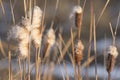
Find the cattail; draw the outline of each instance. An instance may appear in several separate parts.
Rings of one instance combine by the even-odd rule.
[[[117,59],[118,53],[117,48],[114,46],[109,46],[107,53],[108,53],[107,62],[106,69],[108,73],[110,73],[114,67],[115,61],[116,57]]]
[[[9,32],[8,35],[8,40],[12,39],[17,41],[18,43],[17,52],[20,52],[17,54],[23,57],[26,58],[28,54],[28,50],[29,38],[29,31],[25,28],[19,25],[17,25],[13,27],[12,28]]]
[[[20,25],[27,29],[30,33],[31,30],[31,26],[30,19],[29,19],[25,17],[25,19],[23,16],[20,22]]]
[[[73,9],[73,11],[71,15],[70,14],[70,18],[74,17],[75,18],[74,22],[76,27],[79,28],[81,27],[82,21],[82,14],[83,10],[82,10],[81,6],[75,6]]]
[[[50,51],[50,48],[54,45],[55,41],[55,33],[53,29],[51,28],[47,33],[45,41],[45,44],[43,54],[43,58],[47,56],[48,56],[48,51]]]
[[[84,47],[84,46],[80,40],[79,40],[76,46],[75,47],[74,54],[75,58],[75,62],[76,64],[80,64],[82,59],[82,55]]]
[[[42,40],[41,19],[42,19],[42,10],[38,6],[35,6],[32,10],[28,11],[28,16],[29,18],[32,17],[32,23],[31,23],[31,28],[33,29],[31,30],[31,38],[35,47],[39,47],[41,45],[41,40]],[[34,11],[32,12],[32,11]],[[33,14],[32,14],[33,13]]]
[[[32,10],[28,11],[28,18],[31,19],[32,19],[32,23],[30,24],[32,24],[32,28],[35,28],[40,27],[42,18],[42,11],[38,6],[34,6],[34,8]]]

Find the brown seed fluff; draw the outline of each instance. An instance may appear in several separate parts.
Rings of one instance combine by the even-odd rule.
[[[75,63],[78,64],[80,64],[82,59],[82,54],[84,47],[81,41],[79,40],[76,46],[75,47],[74,52],[75,56],[74,54],[75,59]]]
[[[110,73],[114,67],[115,59],[115,57],[113,55],[109,54],[108,54],[106,67],[107,72]]]

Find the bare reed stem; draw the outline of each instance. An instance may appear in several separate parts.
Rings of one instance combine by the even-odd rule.
[[[2,10],[3,15],[5,15],[5,10],[3,5],[2,0],[0,0],[0,3]]]
[[[36,58],[35,62],[36,68],[35,66],[36,72],[35,79],[38,80],[39,75],[38,70],[39,72],[39,66],[38,68],[39,64],[39,60],[37,59],[39,59],[38,48],[36,48],[36,52],[35,56],[36,54],[35,58]]]
[[[25,17],[27,17],[27,14],[26,16],[27,13],[26,14],[27,11],[27,5],[26,0],[24,0],[24,9]]]
[[[13,24],[15,24],[15,20],[13,8],[12,3],[12,1],[10,0],[10,5],[12,16]]]
[[[78,65],[78,80],[80,80],[82,79],[81,76],[80,70],[81,72],[80,62]]]
[[[11,63],[11,54],[9,50],[8,54],[9,66],[8,71],[9,69],[9,80],[12,80],[12,76]]]
[[[22,60],[23,66],[23,79],[25,80],[26,76],[26,59],[24,60]]]
[[[54,14],[55,12],[55,15],[52,20],[50,28],[53,28],[55,18],[57,11],[59,3],[59,0],[56,0],[55,10]]]
[[[18,62],[20,73],[20,80],[22,80],[22,71],[21,62],[20,58],[18,58]]]
[[[95,76],[96,80],[98,80],[97,69],[97,57],[96,44],[96,26],[95,21],[95,17],[94,15],[93,25],[93,29],[94,41],[94,48],[95,60]]]
[[[93,27],[92,29],[93,25],[93,5],[91,0],[90,5],[90,28],[89,35],[90,33],[89,37],[89,41],[88,52],[88,57],[87,55],[88,59],[88,62],[90,62],[90,55],[91,47],[92,37]],[[86,76],[87,80],[89,80],[88,76],[88,72],[86,72],[86,73],[87,78]],[[88,64],[87,69],[88,71],[89,66]]]
[[[101,12],[99,18],[98,16],[97,25],[100,20],[105,10],[108,5],[108,4],[110,1],[111,0],[107,0],[107,1]]]
[[[108,73],[108,80],[111,80],[111,75],[112,74]]]

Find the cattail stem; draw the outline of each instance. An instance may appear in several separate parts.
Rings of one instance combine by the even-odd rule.
[[[27,59],[28,63],[28,80],[30,80],[30,46],[31,44],[29,42],[28,46],[29,44],[29,50]],[[31,42],[31,41],[30,40],[30,42]]]
[[[36,71],[35,79],[38,80],[38,75],[39,77],[38,70],[38,63],[39,65],[38,60],[39,59],[38,50],[40,48],[36,48],[36,52],[35,61],[36,69],[35,67]]]
[[[22,80],[22,71],[21,62],[20,58],[18,58],[18,62],[20,73],[20,80]]]
[[[13,9],[12,2],[11,0],[10,1],[10,7],[12,15],[12,20],[14,25],[15,23],[15,18]]]
[[[23,79],[25,80],[26,76],[25,77],[26,73],[26,59],[24,60],[22,60],[23,66]]]
[[[12,75],[11,71],[12,73],[11,66],[11,54],[9,50],[8,56],[9,60],[8,58],[9,62],[9,69],[8,67],[9,73],[9,80],[12,80]]]
[[[108,80],[111,80],[111,75],[109,71],[108,74]]]
[[[78,31],[78,40],[80,40],[81,28],[79,26]]]
[[[80,63],[78,63],[78,80],[81,80],[80,68]]]
[[[75,76],[75,80],[77,80],[77,73],[76,62],[75,64],[75,74],[74,74]]]
[[[93,33],[93,4],[91,0],[90,5],[90,28],[89,35],[90,33],[89,38],[89,42],[88,46],[89,44],[88,49],[88,54],[87,59],[88,57],[88,62],[90,62],[91,49],[92,35],[93,37],[92,31]],[[86,72],[86,80],[89,80],[88,76],[88,72],[89,64],[88,64]]]
[[[43,58],[45,58],[47,56],[49,47],[49,43],[47,42],[45,45],[43,53]]]

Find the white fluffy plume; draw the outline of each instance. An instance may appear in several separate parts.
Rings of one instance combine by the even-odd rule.
[[[73,18],[75,15],[75,13],[82,13],[83,10],[81,6],[75,6],[73,9],[71,15],[70,13],[70,18]]]
[[[33,44],[37,47],[39,47],[41,44],[42,35],[41,31],[43,31],[39,29],[41,29],[41,24],[42,14],[42,10],[37,6],[35,6],[32,10],[28,11],[28,16],[29,18],[32,17],[32,20],[31,29],[32,27],[31,32],[31,38],[33,42]],[[32,13],[33,10],[33,15]]]
[[[29,36],[29,30],[28,32],[26,28],[25,30],[25,28],[18,25],[17,25],[13,27],[12,28],[8,33],[8,40],[12,39],[16,40],[14,39],[19,40],[24,40],[29,41],[27,40]]]
[[[48,43],[52,46],[54,45],[55,41],[55,33],[53,29],[51,28],[47,33],[47,38],[46,38]]]
[[[26,58],[28,55],[29,48],[28,47],[29,45],[27,41],[25,40],[24,40],[20,41],[20,43],[18,44],[18,48],[17,51],[20,58]]]
[[[8,40],[13,39],[18,41],[18,45],[17,49],[18,47],[17,52],[19,52],[19,54],[17,53],[19,55],[25,58],[25,56],[26,58],[28,54],[28,50],[29,38],[29,31],[25,28],[17,25],[13,27],[12,28],[9,32],[8,36]]]
[[[28,11],[28,19],[26,16],[25,18],[23,17],[20,23],[21,24],[16,25],[13,27],[12,28],[9,32],[8,36],[8,40],[13,39],[18,41],[18,47],[17,52],[21,53],[20,54],[20,56],[25,57],[29,56],[28,55],[28,50],[30,49],[28,49],[30,33],[31,33],[31,38],[35,46],[38,46],[36,47],[40,46],[41,42],[41,38],[42,36],[40,28],[41,29],[40,25],[41,26],[42,13],[41,9],[37,6],[35,6],[32,10]],[[31,22],[31,18],[32,20],[32,25]],[[33,14],[32,16],[32,12],[33,10]]]
[[[84,45],[82,43],[80,39],[77,44],[75,46],[76,52],[77,54],[81,53],[84,49]]]
[[[40,32],[40,28],[36,28],[32,30],[31,34],[32,40],[35,46],[35,47],[39,47],[41,45],[42,37],[42,33]]]
[[[32,28],[40,27],[41,23],[42,15],[42,10],[37,6],[35,6],[32,10],[28,11],[28,16],[31,20],[32,18]]]
[[[108,47],[107,53],[112,55],[116,58],[118,56],[118,52],[116,46],[112,46],[112,45]]]

